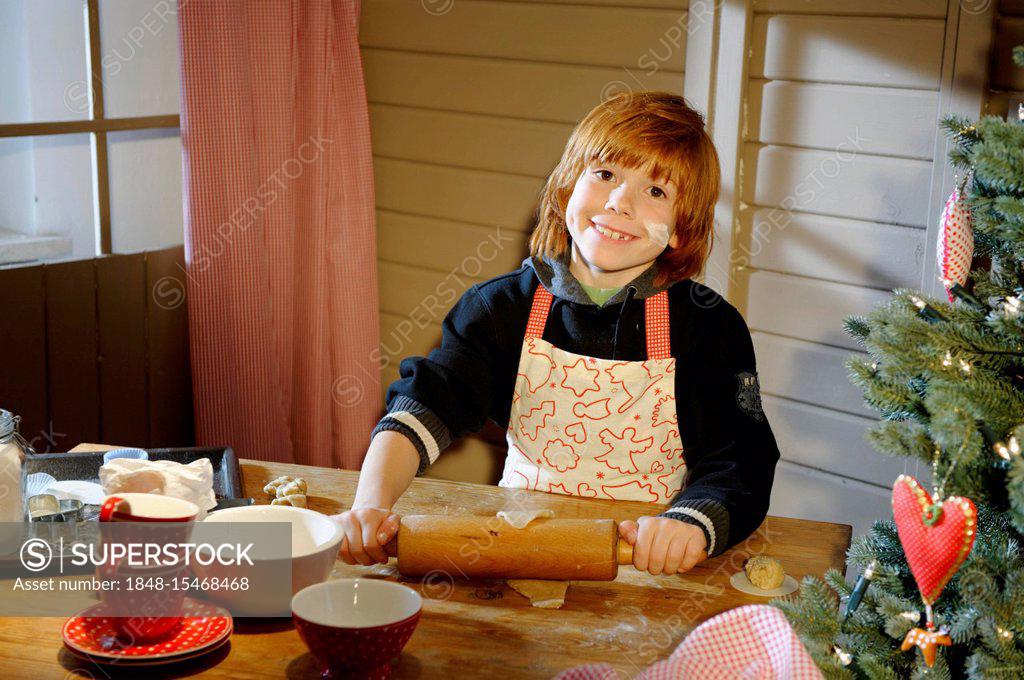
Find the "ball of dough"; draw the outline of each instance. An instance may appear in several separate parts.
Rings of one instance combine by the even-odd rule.
[[[302,494],[294,494],[273,499],[271,502],[272,505],[287,505],[305,508],[307,505],[307,497]]]
[[[783,584],[785,577],[784,569],[779,561],[770,557],[761,555],[752,557],[745,563],[744,568],[749,581],[756,587],[765,590],[771,590],[779,587]]]
[[[268,483],[264,488],[264,492],[271,496],[276,496],[278,488],[291,482],[295,479],[290,476],[281,476]]]

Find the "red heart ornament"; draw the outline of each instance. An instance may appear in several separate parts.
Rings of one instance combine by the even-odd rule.
[[[932,498],[912,476],[900,475],[894,483],[892,501],[895,523],[909,566],[918,586],[925,604],[930,605],[936,601],[944,587],[963,563],[972,549],[976,534],[977,514],[975,506],[970,499],[963,497],[949,497],[936,507]]]

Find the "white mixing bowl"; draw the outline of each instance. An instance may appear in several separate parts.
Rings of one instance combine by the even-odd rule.
[[[256,505],[244,507],[229,508],[210,513],[202,523],[287,522],[291,524],[292,543],[291,558],[291,596],[311,585],[327,580],[337,557],[338,549],[344,537],[343,528],[324,514],[309,509],[278,505]],[[282,611],[280,598],[275,598],[264,590],[262,597],[258,587],[245,590],[220,589],[205,591],[204,597],[228,607],[233,614],[241,616],[290,616],[290,597],[285,604],[287,611]],[[280,573],[281,562],[273,559],[260,559],[257,553],[253,559],[253,565],[227,567],[216,563],[207,566],[193,565],[194,574],[200,578],[238,578],[249,575],[251,581],[260,582],[260,574]]]

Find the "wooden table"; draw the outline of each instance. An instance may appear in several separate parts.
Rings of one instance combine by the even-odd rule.
[[[738,592],[727,582],[751,554],[766,554],[779,558],[788,573],[798,579],[808,574],[821,575],[829,567],[842,569],[852,530],[848,525],[769,517],[756,534],[736,547],[682,575],[656,577],[624,565],[614,582],[573,582],[561,610],[533,609],[527,600],[500,581],[405,581],[389,566],[361,567],[337,562],[333,577],[363,576],[403,581],[424,595],[423,616],[411,640],[393,667],[395,678],[548,678],[579,663],[609,662],[629,678],[654,661],[667,657],[689,630],[715,614],[742,605],[769,601]],[[210,656],[164,668],[146,669],[145,677],[272,678],[319,678],[318,667],[288,619],[273,623],[238,617],[231,642]],[[613,518],[619,521],[657,512],[647,503],[606,501],[419,478],[394,508],[400,514],[461,514],[493,516],[500,508],[552,508],[560,518]],[[64,618],[5,618],[0,625],[0,672],[4,678],[92,678],[125,677],[124,673],[82,662],[62,648],[60,631]],[[303,476],[309,483],[311,508],[331,515],[349,508],[356,488],[357,473],[330,469],[241,460],[245,493],[266,503],[262,488],[267,481],[283,474]]]

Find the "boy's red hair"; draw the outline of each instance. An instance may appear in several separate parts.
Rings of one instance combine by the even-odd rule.
[[[610,162],[647,172],[657,181],[672,180],[679,189],[673,205],[676,218],[673,232],[679,234],[679,247],[666,249],[656,260],[658,269],[655,285],[691,278],[701,272],[709,256],[713,240],[713,215],[720,188],[720,169],[716,150],[704,127],[703,115],[688,106],[682,96],[660,91],[622,92],[600,103],[574,128],[561,159],[548,178],[539,209],[539,221],[529,240],[530,255],[557,258],[566,254],[569,248],[569,236],[565,219],[566,207],[578,178],[591,161]]]

